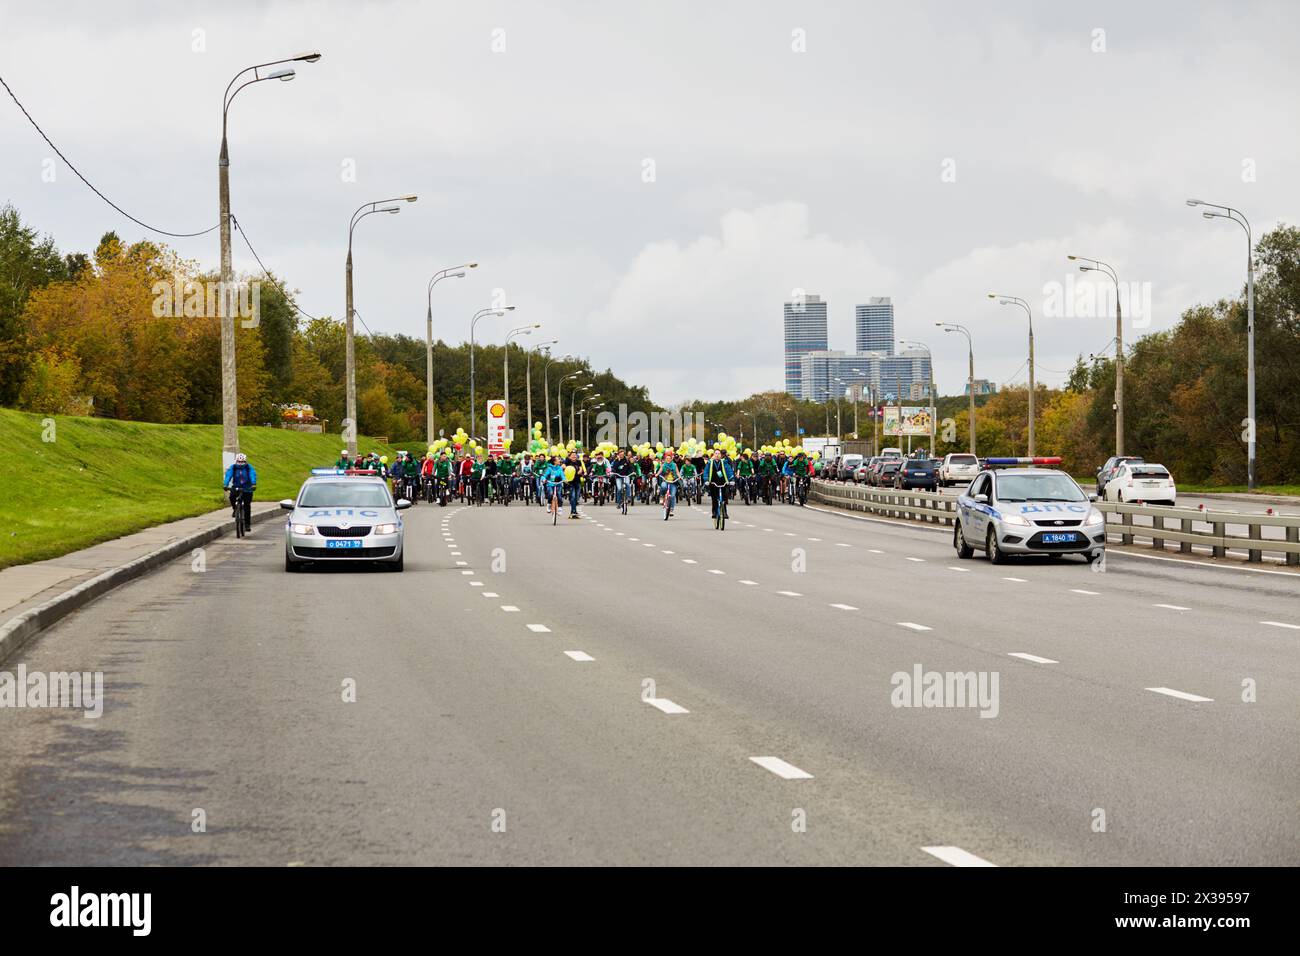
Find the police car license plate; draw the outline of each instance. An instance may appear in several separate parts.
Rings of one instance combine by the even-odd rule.
[[[362,541],[359,539],[346,539],[342,540],[327,540],[326,545],[327,549],[353,549],[362,547]]]
[[[1077,539],[1076,533],[1071,532],[1066,533],[1045,533],[1042,538],[1043,543],[1051,544],[1060,543],[1074,543]]]

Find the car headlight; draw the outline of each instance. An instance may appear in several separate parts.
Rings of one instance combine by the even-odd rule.
[[[307,524],[295,524],[291,524],[291,531],[295,534],[304,536],[316,534],[314,526]]]
[[[377,535],[386,535],[396,533],[398,529],[398,525],[395,523],[385,523],[374,526],[373,533]]]
[[[1090,512],[1089,516],[1085,519],[1084,524],[1088,526],[1103,524],[1105,523],[1105,517],[1103,513],[1094,509]]]
[[[1006,514],[1001,516],[1002,523],[1018,526],[1031,526],[1030,521],[1020,515]]]

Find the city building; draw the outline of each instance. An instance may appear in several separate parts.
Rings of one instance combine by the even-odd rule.
[[[855,307],[855,343],[857,353],[880,352],[889,355],[893,355],[895,339],[892,299],[888,297],[873,297],[868,299],[866,304],[860,304]]]
[[[975,379],[974,382],[975,395],[990,395],[997,393],[997,385],[989,380],[985,379]],[[969,395],[971,390],[970,383],[968,382],[964,385],[963,394]]]
[[[784,309],[785,392],[798,398],[802,394],[801,377],[802,369],[801,360],[806,353],[826,350],[828,346],[827,323],[827,306],[818,295],[808,295],[801,301],[785,302]]]

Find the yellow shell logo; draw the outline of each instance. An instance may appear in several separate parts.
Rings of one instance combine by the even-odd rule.
[[[491,405],[489,410],[491,415],[496,418],[504,417],[506,409],[503,403],[499,402],[496,402]]]

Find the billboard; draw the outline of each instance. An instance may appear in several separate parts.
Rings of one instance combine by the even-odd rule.
[[[883,430],[885,435],[893,437],[912,436],[931,436],[933,429],[933,419],[929,408],[921,406],[884,406]]]
[[[487,437],[489,454],[495,457],[505,454],[508,450],[509,436],[509,426],[506,403],[502,400],[488,400],[486,404],[487,418]]]

